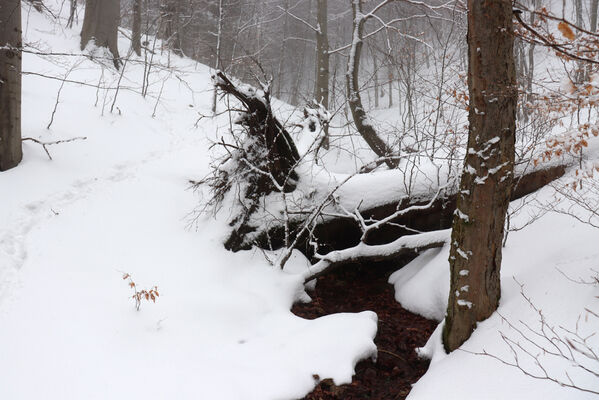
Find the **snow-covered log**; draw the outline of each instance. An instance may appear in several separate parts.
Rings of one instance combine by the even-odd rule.
[[[420,231],[430,231],[450,228],[452,220],[456,207],[456,193],[443,195],[430,204],[426,209],[415,208],[408,212],[399,216],[370,234],[367,241],[368,245],[388,243],[398,238],[413,233],[408,228]],[[342,216],[335,218],[328,218],[319,223],[313,231],[314,238],[321,246],[322,250],[326,249],[330,251],[348,248],[358,244],[363,233],[354,218]],[[565,166],[558,165],[548,168],[535,170],[516,178],[517,184],[513,190],[511,199],[515,200],[532,193],[563,175],[565,171]],[[408,198],[390,198],[387,202],[372,208],[365,208],[359,211],[366,220],[381,220],[391,215],[398,209],[404,209],[416,205],[424,205],[430,202],[432,194],[430,198],[421,198],[416,199]]]
[[[361,263],[381,261],[393,259],[403,255],[436,247],[441,247],[447,243],[450,237],[451,233],[450,229],[428,232],[415,235],[402,236],[390,243],[379,245],[368,245],[362,242],[356,246],[346,249],[333,251],[323,256],[319,256],[320,260],[304,273],[304,282],[307,282],[318,277],[334,268],[350,263]]]

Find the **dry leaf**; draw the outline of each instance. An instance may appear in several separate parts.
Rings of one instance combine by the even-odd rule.
[[[558,24],[558,28],[564,37],[570,40],[575,40],[575,35],[569,25],[564,22],[561,22]]]

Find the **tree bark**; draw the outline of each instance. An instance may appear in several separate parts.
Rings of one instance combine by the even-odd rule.
[[[317,70],[315,92],[315,100],[328,109],[329,97],[329,55],[328,32],[328,24],[327,26],[328,13],[327,0],[317,0],[317,20],[316,43],[316,64]],[[321,145],[328,149],[328,124],[324,125],[324,138]]]
[[[133,12],[132,35],[132,47],[134,52],[139,56],[141,56],[141,37],[142,15],[142,0],[134,0],[133,5]]]
[[[67,26],[68,28],[72,28],[75,20],[77,8],[77,0],[70,0],[70,8],[69,17],[67,21]]]
[[[374,107],[377,108],[379,107],[379,88],[378,73],[378,69],[377,56],[374,49],[371,49],[373,63],[373,67],[374,73],[373,71],[374,89]]]
[[[589,0],[591,1],[590,8],[590,30],[591,32],[595,32],[597,28],[597,11],[599,4],[599,0]]]
[[[453,218],[450,257],[451,283],[447,313],[443,334],[444,347],[447,352],[455,350],[469,338],[477,323],[489,317],[498,307],[500,295],[500,271],[505,218],[512,188],[515,139],[515,120],[517,93],[513,47],[512,3],[501,0],[468,0],[468,83],[470,96],[468,149],[457,202],[457,208]]]
[[[120,20],[120,0],[87,0],[81,36],[81,47],[82,51],[93,39],[97,47],[105,47],[112,53],[114,65],[118,69],[121,63],[118,48],[118,28]]]
[[[361,53],[363,42],[363,31],[366,20],[362,11],[362,0],[352,0],[353,27],[352,44],[348,61],[348,68],[346,78],[348,97],[348,102],[356,128],[369,146],[378,157],[387,157],[392,155],[392,151],[387,145],[378,135],[367,115],[361,100],[359,82],[359,70]],[[384,162],[392,169],[397,168],[398,164],[396,160],[388,158]]]
[[[0,171],[5,171],[18,165],[22,158],[21,119],[21,67],[22,61],[21,0],[1,0],[0,5],[0,59]]]
[[[215,59],[215,71],[219,71],[221,67],[220,61],[221,57],[221,41],[222,37],[223,17],[224,10],[223,9],[223,0],[219,0],[218,7],[218,11],[217,38],[216,50]],[[212,111],[213,115],[216,115],[217,107],[217,89],[215,86],[212,99]]]

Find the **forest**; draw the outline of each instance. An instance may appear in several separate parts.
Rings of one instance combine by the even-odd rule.
[[[595,399],[599,394],[599,42],[597,0],[0,0],[0,399],[177,399],[260,400]]]

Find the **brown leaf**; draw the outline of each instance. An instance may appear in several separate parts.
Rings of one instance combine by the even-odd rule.
[[[564,22],[561,22],[558,24],[558,28],[564,37],[570,40],[575,40],[575,35],[569,25]]]

